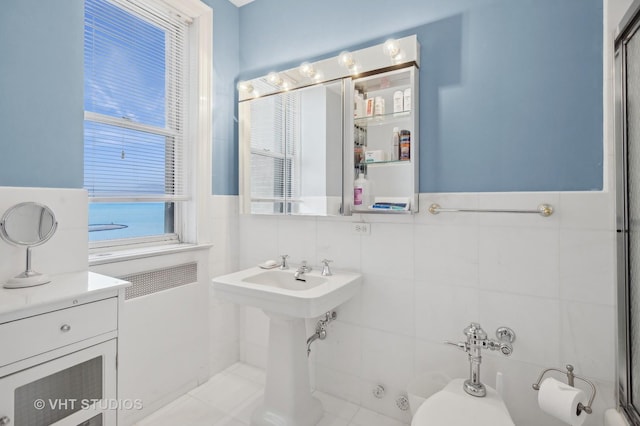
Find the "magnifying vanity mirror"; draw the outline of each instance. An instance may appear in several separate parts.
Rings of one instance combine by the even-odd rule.
[[[24,272],[10,279],[4,284],[4,288],[21,288],[41,285],[50,282],[50,278],[46,275],[34,271],[31,267],[31,249],[48,241],[55,233],[57,226],[57,222],[53,212],[48,206],[33,202],[25,202],[15,205],[7,210],[0,220],[0,237],[7,242],[18,247],[26,247],[26,267]]]

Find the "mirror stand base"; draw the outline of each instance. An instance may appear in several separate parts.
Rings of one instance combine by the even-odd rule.
[[[23,288],[41,285],[45,284],[50,282],[51,280],[48,275],[42,274],[32,271],[26,271],[21,274],[15,277],[8,280],[2,287],[10,289],[19,288]]]

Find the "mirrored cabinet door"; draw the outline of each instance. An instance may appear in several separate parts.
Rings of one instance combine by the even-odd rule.
[[[342,199],[342,166],[343,82],[337,81],[240,102],[239,106],[240,122],[240,168],[241,212],[253,214],[329,215],[339,215]]]
[[[349,145],[345,157],[345,168],[348,172],[344,190],[346,195],[347,212],[356,213],[406,214],[418,211],[418,144],[418,89],[417,68],[413,66],[379,74],[351,80],[351,95],[353,102],[352,132],[349,136]]]
[[[286,94],[280,94],[248,101],[240,104],[239,108],[240,116],[240,130],[241,144],[240,149],[242,173],[240,183],[243,195],[241,208],[243,212],[258,214],[276,214],[285,212],[287,208],[287,195],[285,185],[288,175],[292,173],[291,166],[287,171],[286,148],[287,117],[285,116],[288,99]]]

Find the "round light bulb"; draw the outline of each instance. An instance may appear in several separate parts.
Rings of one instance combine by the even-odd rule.
[[[243,81],[241,81],[237,83],[237,90],[241,92],[249,93],[253,93],[254,89],[253,85],[249,82]]]
[[[352,69],[355,65],[355,61],[352,53],[347,51],[343,51],[339,56],[339,63],[349,69]]]
[[[392,58],[396,58],[400,53],[400,47],[398,41],[394,39],[388,39],[384,44],[383,48],[386,54],[387,54]]]
[[[268,74],[267,78],[269,82],[270,83],[276,86],[281,86],[283,83],[283,81],[279,74],[275,72],[272,72]]]
[[[306,77],[312,78],[316,75],[316,71],[312,64],[308,62],[304,62],[300,65],[299,70],[300,74]]]
[[[324,79],[324,75],[322,71],[317,71],[312,78],[313,81],[317,83],[320,82],[322,82]]]

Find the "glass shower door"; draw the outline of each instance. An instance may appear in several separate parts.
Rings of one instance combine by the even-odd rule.
[[[615,73],[616,157],[617,211],[618,309],[618,354],[619,402],[633,424],[640,424],[640,253],[640,32],[640,23],[637,11],[625,17],[626,25],[616,41],[615,62]]]

